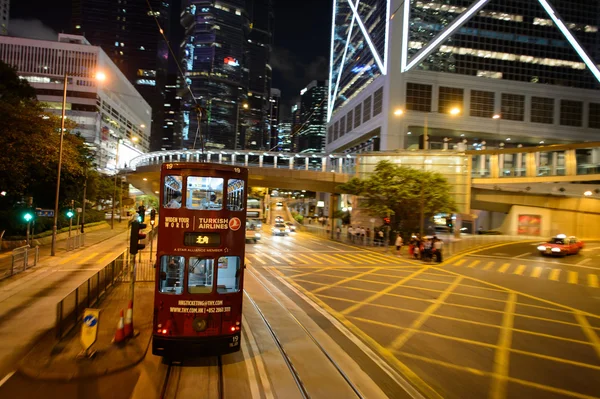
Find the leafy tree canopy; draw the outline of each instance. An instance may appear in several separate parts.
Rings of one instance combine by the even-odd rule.
[[[446,179],[439,173],[419,170],[396,165],[388,161],[381,161],[376,166],[373,174],[365,179],[354,178],[339,187],[343,192],[361,197],[361,207],[365,208],[374,216],[384,217],[390,214],[394,225],[399,225],[403,231],[418,231],[420,223],[420,208],[422,202],[424,207],[424,215],[427,219],[438,213],[451,213],[457,211],[454,199],[450,193],[450,186]]]
[[[30,101],[35,101],[36,97],[35,90],[28,83],[28,82],[19,78],[15,69],[14,69],[4,62],[0,61],[0,102],[3,102],[13,104]]]

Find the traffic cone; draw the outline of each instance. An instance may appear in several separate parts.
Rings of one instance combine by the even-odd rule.
[[[125,316],[124,323],[124,331],[125,337],[129,337],[133,336],[133,322],[132,317],[133,319],[133,304],[131,300],[130,299],[128,306]]]
[[[120,312],[120,317],[117,325],[117,329],[115,333],[115,335],[112,342],[114,343],[118,343],[122,342],[125,338],[124,325],[124,313],[122,309]]]

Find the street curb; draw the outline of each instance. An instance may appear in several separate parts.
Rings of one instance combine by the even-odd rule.
[[[146,356],[151,343],[152,334],[149,334],[148,341],[139,356],[134,359],[129,363],[112,368],[108,368],[101,371],[97,370],[93,372],[76,372],[69,374],[42,370],[26,363],[28,356],[35,356],[35,351],[39,346],[39,342],[49,339],[49,338],[56,342],[54,329],[50,329],[38,343],[19,363],[16,371],[28,377],[36,380],[60,382],[68,382],[77,380],[95,378],[119,373],[130,369],[138,365]],[[85,359],[78,363],[74,358],[73,362],[79,370],[85,365]],[[53,349],[60,342],[54,344]],[[79,322],[76,329],[80,324]],[[127,344],[132,341],[128,341]],[[32,361],[31,363],[35,365]]]

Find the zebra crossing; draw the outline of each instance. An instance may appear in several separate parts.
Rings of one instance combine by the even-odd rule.
[[[405,265],[413,263],[389,255],[359,251],[318,252],[314,251],[308,252],[298,252],[290,253],[276,252],[272,251],[268,253],[262,252],[246,253],[246,263],[260,266],[267,265],[271,266],[275,265],[296,266],[308,265],[327,266],[346,266],[350,265],[359,266],[386,265]]]
[[[564,268],[558,268],[545,265],[526,264],[517,260],[512,262],[503,261],[483,261],[479,259],[469,258],[463,258],[450,263],[446,267],[451,269],[463,267],[469,269],[489,271],[503,274],[550,280],[551,281],[577,285],[584,285],[593,288],[600,288],[599,279],[600,270],[597,272],[568,270]]]

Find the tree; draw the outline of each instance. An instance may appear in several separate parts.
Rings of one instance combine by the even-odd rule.
[[[0,60],[0,102],[12,104],[18,104],[24,102],[32,102],[36,100],[35,89],[29,85],[26,80],[19,79],[16,70]]]
[[[405,232],[419,231],[421,203],[423,207],[423,213],[426,220],[438,213],[448,213],[455,212],[456,208],[454,200],[450,193],[450,186],[446,179],[439,173],[419,170],[395,165],[388,161],[381,161],[376,166],[373,174],[365,179],[354,178],[345,184],[338,187],[343,192],[361,197],[360,206],[367,209],[373,216],[384,217],[391,215],[392,225]]]

